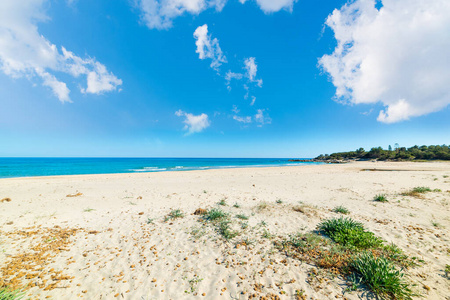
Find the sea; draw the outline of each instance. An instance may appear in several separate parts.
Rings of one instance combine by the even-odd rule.
[[[257,167],[298,166],[316,164],[321,164],[316,162],[292,162],[285,158],[0,158],[0,178],[65,175],[100,174],[127,173],[159,172],[219,169]]]

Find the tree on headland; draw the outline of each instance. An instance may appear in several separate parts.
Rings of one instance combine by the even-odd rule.
[[[450,160],[450,146],[445,145],[432,145],[428,146],[424,145],[420,147],[416,145],[409,148],[401,147],[396,143],[393,151],[390,145],[386,151],[381,147],[373,147],[367,152],[362,148],[357,149],[356,151],[343,152],[321,155],[315,158],[318,160],[323,161],[348,159],[357,160],[365,160],[369,159],[382,160]]]

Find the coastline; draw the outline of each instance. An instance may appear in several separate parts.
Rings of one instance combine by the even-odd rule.
[[[340,216],[330,210],[341,204],[350,210],[350,216],[388,242],[394,242],[409,255],[419,257],[427,263],[407,272],[412,281],[419,284],[416,288],[427,299],[444,299],[450,291],[449,281],[442,275],[444,266],[449,263],[449,202],[450,162],[356,162],[344,164],[198,170],[178,172],[99,174],[9,178],[0,179],[0,198],[9,197],[11,202],[0,203],[0,230],[2,234],[0,260],[5,263],[15,255],[27,250],[32,236],[26,238],[11,234],[33,226],[39,239],[41,232],[56,227],[80,230],[70,236],[70,249],[52,255],[54,261],[49,263],[46,270],[59,270],[71,278],[56,282],[65,288],[44,289],[36,287],[30,288],[27,295],[40,299],[49,296],[55,299],[115,299],[115,294],[124,299],[191,299],[230,299],[230,294],[244,300],[252,293],[262,295],[275,294],[282,299],[292,299],[296,290],[303,290],[308,297],[327,299],[344,296],[348,299],[358,299],[362,292],[346,292],[344,278],[327,279],[324,283],[312,282],[309,273],[316,267],[285,256],[273,250],[273,240],[260,237],[265,230],[274,236],[284,236],[298,232],[313,232],[320,220]],[[211,227],[204,225],[194,213],[197,208],[209,209],[218,207],[229,213],[237,222],[248,222],[248,229],[231,241],[223,241]],[[416,186],[427,186],[440,192],[430,192],[421,199],[400,194]],[[170,211],[178,209],[185,213],[185,217],[164,222]],[[386,194],[389,203],[375,203],[372,198],[378,194]],[[239,247],[235,246],[246,237],[255,243]],[[245,221],[234,218],[239,213],[250,218]],[[361,171],[365,169],[390,170],[390,172]],[[292,209],[297,205],[303,206],[303,213]],[[256,292],[255,283],[265,286]],[[217,205],[224,198],[227,206]],[[264,201],[267,207],[258,209]],[[233,207],[236,202],[240,208]]]

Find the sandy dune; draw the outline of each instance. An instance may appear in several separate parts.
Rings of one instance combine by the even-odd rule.
[[[418,285],[413,288],[426,299],[450,299],[450,281],[444,274],[445,265],[450,263],[450,163],[386,163],[359,162],[340,165],[235,169],[155,173],[72,176],[0,179],[0,199],[8,197],[11,201],[0,202],[0,285],[23,286],[28,284],[27,295],[34,299],[324,299],[346,298],[358,299],[372,296],[367,290],[348,292],[345,279],[293,258],[274,247],[274,241],[290,234],[313,231],[321,220],[339,216],[330,209],[342,204],[351,211],[350,217],[361,222],[379,237],[396,244],[408,254],[424,261],[421,265],[406,271],[411,281]],[[193,212],[198,208],[210,209],[219,207],[230,214],[231,228],[240,234],[227,242],[214,227]],[[426,186],[435,191],[424,194],[422,198],[400,195],[415,186]],[[180,209],[185,217],[165,220],[170,211]],[[375,194],[386,193],[389,203],[379,203],[372,200]],[[222,199],[226,205],[218,205]]]

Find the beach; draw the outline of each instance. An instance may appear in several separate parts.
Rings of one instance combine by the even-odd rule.
[[[410,257],[418,258],[418,265],[403,270],[416,292],[426,299],[450,299],[450,281],[443,270],[450,261],[450,162],[355,162],[345,164],[337,164],[152,173],[56,176],[0,179],[0,199],[8,199],[0,203],[0,284],[17,288],[26,286],[26,295],[32,299],[334,299],[360,299],[371,295],[368,289],[349,291],[346,278],[286,253],[276,242],[296,233],[313,233],[322,221],[343,216],[332,209],[342,205],[351,213],[344,215],[362,223],[367,229],[388,243],[394,243]],[[217,209],[227,214],[230,221],[226,232],[204,218],[202,210]],[[431,191],[418,195],[401,195],[416,187],[429,187]],[[374,202],[374,196],[384,194],[388,202]]]

